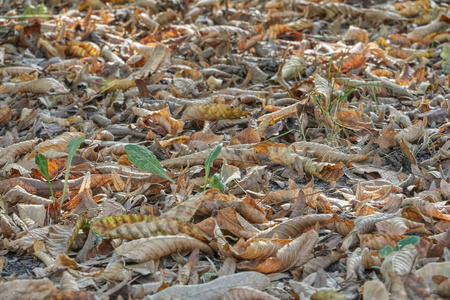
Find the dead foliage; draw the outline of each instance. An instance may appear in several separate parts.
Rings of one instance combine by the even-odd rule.
[[[446,1],[336,1],[260,1],[208,0],[174,1],[81,0],[25,1],[2,1],[0,8],[0,231],[1,299],[361,299],[425,299],[450,297],[450,205],[450,17]],[[31,257],[36,263],[23,270],[20,262]]]

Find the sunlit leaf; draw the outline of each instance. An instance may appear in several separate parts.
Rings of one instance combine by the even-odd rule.
[[[209,174],[211,166],[216,158],[218,157],[221,152],[222,148],[222,144],[221,146],[220,144],[214,148],[209,154],[205,162],[205,185],[204,190],[206,190],[206,186],[208,182],[209,178]]]
[[[149,150],[142,146],[138,145],[129,144],[125,146],[125,151],[130,161],[137,167],[144,171],[157,175],[166,179],[171,182],[175,182],[168,174],[164,169],[159,161],[155,155]]]

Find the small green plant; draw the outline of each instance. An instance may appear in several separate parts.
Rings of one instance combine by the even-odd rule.
[[[218,157],[221,152],[222,148],[222,145],[218,145],[210,152],[205,162],[205,177],[204,190],[206,190],[207,185],[209,181],[209,175],[211,166],[216,158]],[[215,182],[216,184],[218,183],[216,182]],[[218,179],[213,179],[216,180]]]
[[[383,248],[384,249],[379,250],[379,255],[381,258],[385,258],[386,257],[394,251],[399,251],[404,247],[407,245],[416,245],[418,242],[420,238],[417,236],[411,236],[400,240],[393,249],[392,246],[388,245]]]
[[[224,193],[225,189],[225,185],[220,174],[216,173],[211,177],[209,182],[210,182],[211,187],[214,188],[218,189],[221,193]]]
[[[70,171],[72,160],[75,155],[77,150],[80,146],[85,140],[85,136],[83,136],[79,138],[73,138],[69,141],[68,146],[68,156],[66,166],[64,184],[63,189],[63,193],[61,199],[61,207],[63,203],[65,198],[68,182]]]
[[[141,145],[129,144],[125,146],[125,151],[127,155],[129,160],[138,168],[142,170],[156,175],[166,179],[173,183],[175,182],[164,169],[155,155],[151,151]]]
[[[44,176],[48,184],[50,190],[51,198],[53,205],[54,216],[56,216],[56,207],[54,195],[54,192],[49,174],[48,167],[48,161],[46,157],[42,154],[41,154],[37,151],[36,150],[35,157],[35,162],[38,167],[40,171]]]

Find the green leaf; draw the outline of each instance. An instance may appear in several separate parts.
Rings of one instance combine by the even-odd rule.
[[[75,137],[70,140],[68,144],[68,155],[65,174],[64,185],[63,190],[63,194],[61,198],[61,204],[62,204],[65,198],[68,182],[70,171],[71,164],[72,160],[75,155],[77,150],[80,146],[85,140],[85,136],[81,136],[83,137],[77,138]]]
[[[52,199],[53,202],[54,200],[54,196],[53,189],[51,181],[49,174],[48,167],[48,162],[46,157],[36,151],[35,156],[35,163],[37,164],[38,168],[40,171],[44,176],[49,186],[50,191]]]
[[[206,187],[208,182],[210,170],[210,168],[214,161],[219,155],[220,154],[222,149],[222,145],[219,144],[219,145],[214,148],[209,154],[205,162],[205,179],[204,190],[206,190]]]
[[[129,144],[125,146],[125,151],[129,159],[135,166],[144,171],[157,175],[166,179],[173,183],[175,182],[168,174],[164,169],[160,163],[157,158],[151,151],[141,145]]]
[[[221,175],[217,173],[212,176],[210,180],[210,185],[214,188],[218,189],[221,193],[224,193],[225,189],[225,183],[224,185]]]
[[[31,17],[40,17],[46,20],[50,19],[49,15],[48,15],[46,6],[42,3],[38,6],[28,6],[25,11],[23,15],[19,18],[19,21],[23,21]]]
[[[74,156],[76,153],[76,152],[80,146],[85,140],[85,136],[83,136],[79,138],[75,138],[75,137],[70,140],[68,144],[68,162],[69,160],[71,161]]]
[[[43,155],[36,151],[35,156],[35,162],[37,165],[41,173],[45,176],[46,180],[50,181],[50,179],[48,169],[48,163],[47,158]]]
[[[379,254],[380,258],[384,258],[388,256],[389,254],[393,252],[393,248],[389,245],[388,245],[383,248],[384,249],[379,250]]]
[[[409,245],[416,245],[419,241],[420,238],[417,236],[410,236],[408,237],[403,239],[398,242],[395,247],[395,250],[398,251],[404,247],[404,246]]]

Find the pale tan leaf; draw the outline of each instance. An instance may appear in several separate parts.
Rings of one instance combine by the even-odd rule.
[[[72,138],[79,138],[85,135],[79,132],[66,132],[52,139],[49,139],[41,143],[32,151],[28,151],[27,159],[29,160],[34,159],[35,153],[37,150],[41,154],[45,154],[52,151],[63,152],[67,153],[67,146],[69,142]],[[51,158],[47,154],[47,158]]]
[[[173,286],[162,291],[154,295],[145,297],[144,300],[158,300],[175,299],[180,297],[180,295],[187,299],[191,299],[200,298],[204,300],[216,300],[222,296],[231,289],[243,286],[250,287],[258,290],[262,290],[266,288],[270,285],[270,280],[264,275],[258,272],[242,272],[235,274],[221,277],[205,284],[182,286]]]
[[[133,270],[136,265],[130,266],[130,269],[124,267],[124,262],[120,259],[115,259],[109,263],[105,270],[101,275],[102,278],[108,280],[118,281],[122,281],[127,279],[129,280],[130,279],[133,272]],[[146,269],[151,272],[152,264],[154,269],[154,263],[155,262],[151,261],[145,263]],[[135,268],[138,269],[138,267]]]
[[[190,251],[198,247],[201,251],[211,255],[213,253],[210,247],[197,239],[184,235],[176,235],[174,236],[162,236],[139,239],[127,242],[115,249],[115,255],[122,256],[136,262],[144,262],[157,259],[178,251]]]
[[[196,212],[200,207],[203,203],[205,199],[206,192],[203,192],[191,197],[187,200],[178,204],[178,205],[172,208],[166,212],[162,214],[162,217],[171,218],[175,218],[181,221],[186,221],[186,222],[190,221]]]
[[[0,166],[2,166],[8,163],[13,163],[17,156],[28,153],[32,150],[31,149],[40,141],[36,138],[34,139],[17,143],[0,150]]]
[[[372,151],[366,154],[348,154],[338,151],[331,147],[324,144],[315,143],[311,142],[306,142],[298,142],[292,143],[289,147],[296,151],[302,150],[303,151],[313,151],[313,155],[318,158],[323,162],[330,162],[337,163],[342,162],[346,163],[351,161],[354,162],[364,161],[372,155]]]
[[[219,276],[225,276],[234,274],[236,270],[236,260],[232,257],[227,257],[223,262],[223,263],[218,273]]]
[[[303,74],[306,68],[306,64],[304,59],[302,58],[304,57],[296,56],[292,56],[283,66],[281,72],[281,78],[284,79],[289,79],[299,77]],[[270,79],[273,80],[277,80],[277,74],[276,74]]]
[[[432,22],[426,25],[417,27],[413,30],[407,34],[407,38],[410,39],[422,39],[426,37],[428,35],[434,32],[444,31],[448,29],[450,25],[448,21],[448,18],[446,18],[445,14],[442,14]]]
[[[376,223],[377,230],[381,233],[386,233],[400,235],[408,233],[414,233],[430,235],[432,233],[425,228],[425,224],[416,222],[400,217],[396,217],[387,220],[381,221]]]
[[[43,241],[35,240],[33,245],[33,249],[34,251],[33,255],[40,259],[46,266],[46,267],[50,268],[54,265],[55,261],[55,259],[48,254],[46,250],[45,245]]]
[[[354,109],[348,109],[346,110],[340,111],[333,115],[337,120],[338,122],[344,126],[355,129],[370,129],[372,122],[370,117],[366,115],[363,111]]]
[[[252,300],[276,300],[280,298],[278,298],[269,294],[251,287],[244,286],[240,287],[237,287],[230,290],[222,297],[219,299],[224,300],[239,300],[243,299]]]
[[[61,292],[67,292],[78,291],[79,289],[78,285],[75,279],[69,272],[65,271],[64,271],[61,277],[60,283],[61,289],[60,287]]]
[[[373,280],[369,281],[364,282],[364,288],[363,295],[364,299],[368,300],[372,300],[389,299],[389,294],[386,288],[386,287],[381,281],[377,280]]]
[[[339,180],[344,174],[343,167],[343,163],[341,162],[337,164],[318,162],[316,162],[309,158],[291,152],[288,148],[280,147],[268,147],[269,154],[273,162],[279,163],[288,167],[293,167],[298,160],[301,163],[303,171],[318,178],[328,182],[333,182]]]
[[[450,278],[450,261],[445,261],[447,262],[432,262],[427,264],[415,272],[416,275],[420,276],[424,280],[426,284],[430,289],[431,291],[435,291],[437,287],[437,284],[433,281],[433,277],[436,276],[443,276],[449,278]]]
[[[327,104],[330,99],[332,91],[332,86],[330,82],[329,81],[318,74],[316,74],[314,80],[314,85],[317,92],[318,93],[324,96],[327,102]]]
[[[362,267],[362,263],[363,255],[368,251],[367,247],[362,249],[358,247],[351,253],[347,260],[346,280],[355,279],[357,278],[359,273]]]
[[[52,200],[48,199],[35,195],[31,194],[21,187],[21,186],[18,185],[8,191],[3,197],[4,197],[6,201],[10,202],[12,204],[20,203],[29,204],[35,204],[40,205],[38,204],[48,205],[52,203]]]
[[[22,220],[27,219],[32,220],[32,221],[37,223],[40,227],[43,227],[45,222],[47,212],[44,205],[42,204],[35,205],[31,204],[18,204],[17,206],[19,215]]]
[[[60,82],[53,78],[43,78],[35,80],[19,85],[18,92],[37,94],[68,94],[69,90]]]
[[[46,278],[44,279],[17,279],[10,281],[5,281],[0,283],[0,298],[3,300],[31,299],[29,295],[32,295],[32,299],[44,299],[53,295],[57,293],[57,289],[51,280]]]
[[[242,168],[248,166],[255,165],[259,164],[259,162],[255,149],[243,149],[227,147],[228,148],[223,147],[221,153],[215,161],[215,163],[224,162],[222,161],[226,160],[228,164]],[[203,151],[172,159],[168,159],[160,162],[165,168],[174,168],[174,169],[188,166],[199,165],[203,165],[212,149],[208,149]]]
[[[46,226],[46,227],[29,230],[28,230],[27,234],[16,240],[10,242],[9,244],[9,248],[11,251],[26,250],[27,250],[32,247],[35,240],[44,241],[46,238],[50,228],[50,226]]]
[[[282,223],[267,230],[263,231],[255,236],[254,239],[261,238],[272,238],[289,239],[296,238],[304,232],[316,226],[317,223],[321,227],[322,227],[329,222],[333,215],[329,214],[316,214],[310,215],[300,216],[286,221]]]
[[[303,278],[304,278],[311,274],[315,273],[320,270],[326,269],[327,268],[334,263],[347,256],[345,253],[341,253],[337,251],[332,251],[331,254],[324,256],[320,256],[310,259],[302,268],[302,274]]]
[[[389,272],[394,271],[401,275],[411,271],[417,255],[417,251],[413,245],[406,245],[398,251],[394,251],[387,256],[383,262],[380,270],[385,280],[389,282]]]
[[[418,122],[411,126],[401,130],[396,136],[395,134],[395,139],[398,143],[402,140],[403,140],[410,143],[413,142],[419,138],[424,134],[426,125],[427,123],[427,118],[425,118],[421,121],[418,121]]]
[[[376,223],[380,221],[386,220],[395,217],[395,214],[387,214],[376,213],[366,216],[362,216],[357,218],[354,223],[354,227],[344,240],[341,246],[341,251],[347,251],[357,243],[358,239],[357,235],[371,232],[374,228]]]
[[[48,237],[45,241],[46,246],[50,254],[55,255],[67,253],[69,249],[69,241],[75,229],[77,234],[79,230],[72,226],[54,225],[49,228]]]

